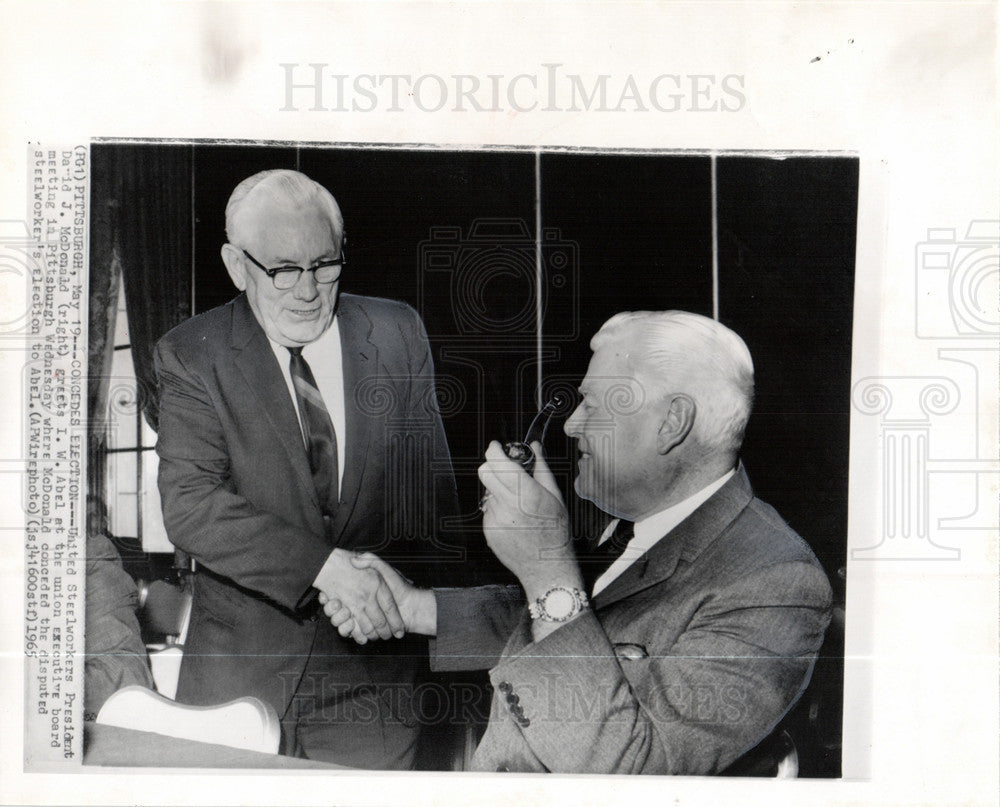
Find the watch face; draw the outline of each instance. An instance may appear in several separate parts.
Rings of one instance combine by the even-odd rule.
[[[549,617],[556,620],[565,618],[572,614],[577,606],[577,601],[575,596],[569,591],[565,589],[556,589],[549,592],[544,599],[544,608]]]

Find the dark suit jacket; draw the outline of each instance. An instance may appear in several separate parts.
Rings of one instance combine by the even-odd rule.
[[[347,699],[362,692],[369,700],[381,684],[391,690],[367,705],[377,716],[365,726],[345,725],[364,744],[364,731],[416,730],[412,715],[388,714],[409,702],[397,690],[411,682],[421,648],[411,640],[372,643],[362,647],[340,637],[315,607],[312,582],[334,547],[374,551],[400,565],[418,581],[435,582],[428,573],[445,550],[436,545],[441,519],[457,512],[454,476],[434,393],[433,369],[427,337],[417,313],[403,303],[341,294],[338,306],[346,400],[346,456],[339,509],[331,524],[324,525],[293,404],[274,354],[244,295],[230,303],[186,321],[162,338],[155,354],[160,396],[159,487],[169,540],[197,561],[193,612],[179,681],[178,700],[198,704],[220,703],[245,694],[264,698],[283,716],[296,689],[318,631],[337,642],[326,681],[309,683],[299,696],[317,686],[338,687]]]
[[[438,635],[432,646],[432,665],[439,669],[489,668],[495,693],[489,726],[472,762],[477,770],[615,773],[702,774],[720,772],[766,736],[804,690],[831,614],[831,591],[826,577],[809,548],[769,505],[754,497],[743,468],[719,491],[594,598],[591,609],[534,644],[523,601],[511,587],[438,590]]]

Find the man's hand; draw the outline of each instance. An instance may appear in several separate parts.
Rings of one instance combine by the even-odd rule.
[[[368,639],[398,637],[404,636],[404,624],[390,589],[381,576],[375,570],[355,567],[351,562],[354,553],[339,549],[334,549],[312,584],[320,591],[320,602],[328,609],[336,601],[338,614],[345,611],[350,618],[350,626],[344,618],[339,631],[343,637],[350,635],[360,644],[364,644]]]
[[[436,634],[436,599],[432,590],[418,588],[389,564],[370,553],[352,556],[351,562],[354,567],[360,570],[372,570],[377,572],[389,590],[397,606],[407,632],[432,636]],[[351,611],[338,600],[321,595],[320,599],[324,604],[324,612],[330,617],[333,624],[343,636],[356,635],[357,626]]]
[[[487,491],[483,501],[483,530],[487,543],[496,556],[519,580],[530,602],[541,596],[554,584],[580,587],[582,582],[570,540],[567,511],[552,473],[544,459],[541,446],[538,442],[531,444],[536,458],[533,478],[519,464],[508,458],[498,442],[492,441],[486,452],[486,462],[478,469],[479,477]]]

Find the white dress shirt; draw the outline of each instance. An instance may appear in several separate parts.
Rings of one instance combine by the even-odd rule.
[[[342,483],[346,452],[346,416],[341,341],[336,316],[329,327],[316,341],[304,346],[302,353],[312,372],[323,400],[331,417],[337,439],[338,467],[338,491]],[[297,415],[301,429],[301,417],[290,371],[290,353],[288,348],[268,339],[277,359]]]
[[[634,535],[619,558],[595,581],[592,596],[596,596],[639,558],[667,535],[724,485],[736,472],[735,468],[681,502],[634,523]],[[602,534],[599,545],[610,538],[621,519],[615,519]]]

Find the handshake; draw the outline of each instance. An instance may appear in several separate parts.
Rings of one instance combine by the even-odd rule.
[[[335,548],[313,584],[320,590],[319,599],[327,616],[343,638],[352,637],[359,645],[377,639],[401,638],[407,632],[431,635],[436,634],[436,601],[432,590],[417,588],[390,565],[371,553],[360,554]]]
[[[532,476],[508,456],[496,440],[488,448],[478,476],[486,491],[482,501],[484,539],[497,558],[517,577],[530,603],[554,586],[580,587],[582,582],[569,536],[568,515],[557,485],[538,442],[531,444],[536,458]],[[434,636],[437,632],[437,601],[433,590],[418,588],[382,559],[371,553],[359,554],[335,548],[314,582],[325,612],[342,637],[353,637],[360,645],[375,639],[401,638],[406,632]]]

